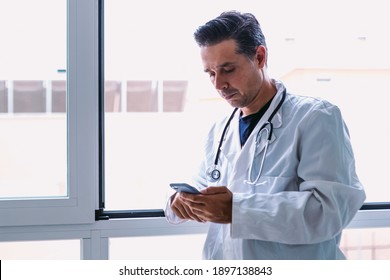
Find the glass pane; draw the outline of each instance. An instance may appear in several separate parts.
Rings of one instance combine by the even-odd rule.
[[[330,1],[320,9],[312,1],[306,0],[274,2],[268,0],[258,6],[258,1],[226,1],[222,4],[208,1],[147,1],[105,0],[105,48],[106,104],[105,126],[106,208],[115,209],[163,208],[167,197],[171,194],[168,186],[170,182],[188,181],[196,173],[204,139],[211,123],[230,113],[231,108],[221,100],[203,71],[197,46],[193,39],[193,32],[200,25],[224,11],[232,9],[251,12],[258,18],[265,34],[269,51],[268,67],[271,77],[282,80],[290,92],[301,95],[323,96],[338,105],[341,109],[349,128],[356,157],[358,174],[367,190],[368,201],[390,201],[390,193],[383,188],[387,166],[381,163],[390,156],[390,149],[387,144],[390,140],[389,130],[384,129],[388,118],[384,100],[386,92],[382,87],[390,77],[389,38],[383,35],[390,24],[390,18],[385,14],[386,8],[381,1],[368,2],[344,1]],[[108,83],[117,83],[117,93],[112,95]],[[354,14],[346,21],[345,16],[353,6]],[[208,6],[200,13],[193,13],[201,5]],[[375,131],[375,146],[372,138],[370,131]],[[280,24],[281,17],[288,24]],[[332,13],[332,21],[327,17]]]
[[[0,4],[0,33],[3,39],[0,45],[0,150],[0,198],[17,198],[67,196],[66,165],[66,22],[66,0],[2,0]]]
[[[390,260],[390,238],[389,240],[390,228],[368,228],[366,229],[350,229],[344,230],[341,242],[340,247],[344,253],[347,259],[362,260]]]
[[[53,241],[32,241],[10,242],[0,242],[0,259],[5,260],[80,260],[80,240],[55,240]]]
[[[175,260],[179,259],[184,260],[198,260],[202,259],[203,244],[205,239],[205,234],[193,234],[191,235],[163,236],[151,237],[139,237],[117,238],[110,238],[109,243],[109,259],[112,260]]]

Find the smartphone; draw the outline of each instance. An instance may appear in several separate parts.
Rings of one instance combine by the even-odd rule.
[[[177,192],[185,192],[195,194],[200,194],[200,191],[194,187],[186,183],[171,183],[170,186],[173,189]]]

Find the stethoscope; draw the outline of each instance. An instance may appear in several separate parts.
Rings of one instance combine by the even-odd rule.
[[[286,90],[284,89],[281,99],[276,107],[269,117],[267,121],[262,125],[257,134],[255,144],[257,149],[258,142],[261,137],[262,131],[266,131],[267,134],[263,157],[261,163],[258,174],[255,180],[246,180],[246,183],[251,184],[255,184],[260,178],[264,163],[265,159],[265,156],[267,152],[268,145],[272,137],[273,131],[273,127],[272,120],[276,113],[278,112],[284,101],[286,96]],[[221,172],[218,167],[218,163],[222,145],[227,131],[234,116],[238,109],[239,108],[235,108],[226,123],[221,136],[215,158],[213,166],[210,166],[206,172],[207,177],[210,182],[217,182],[221,176]],[[253,164],[255,157],[256,152],[254,152],[253,161],[249,168],[249,178],[252,173]]]

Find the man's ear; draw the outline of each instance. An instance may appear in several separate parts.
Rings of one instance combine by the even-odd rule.
[[[255,59],[257,60],[255,60],[258,66],[258,67],[262,69],[266,64],[267,56],[267,50],[264,46],[260,45],[259,45],[256,50]]]

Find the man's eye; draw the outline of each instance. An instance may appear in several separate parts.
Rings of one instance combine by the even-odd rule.
[[[234,72],[235,69],[234,68],[230,68],[228,69],[224,69],[225,74],[226,73],[230,73]]]

